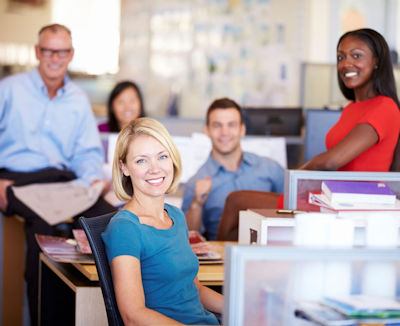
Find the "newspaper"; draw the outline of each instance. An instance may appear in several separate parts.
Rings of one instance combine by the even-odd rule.
[[[27,186],[12,187],[16,197],[50,225],[54,225],[65,221],[83,212],[92,206],[98,199],[101,194],[104,187],[104,182],[98,182],[88,187],[83,186],[73,180],[68,182],[46,183],[26,185]]]

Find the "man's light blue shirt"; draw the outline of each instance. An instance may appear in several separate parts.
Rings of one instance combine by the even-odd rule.
[[[232,191],[243,190],[272,191],[271,192],[283,193],[284,187],[284,170],[276,161],[247,152],[243,152],[242,160],[236,173],[226,170],[223,166],[213,159],[211,153],[208,159],[198,171],[186,184],[184,188],[182,209],[185,213],[188,211],[194,197],[195,188],[196,182],[209,176],[212,182],[212,188],[203,207],[202,218],[202,223],[211,241],[216,239],[219,222],[222,213],[226,198]]]
[[[56,97],[49,99],[47,89],[37,68],[29,72],[10,76],[0,81],[0,168],[18,172],[32,172],[51,167],[71,170],[80,178],[89,183],[96,179],[102,179],[102,164],[104,159],[99,135],[88,97],[85,93],[66,76],[64,80],[64,86],[58,90]]]

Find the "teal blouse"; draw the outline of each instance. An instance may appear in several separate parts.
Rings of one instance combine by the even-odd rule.
[[[104,241],[109,262],[114,258],[121,255],[129,255],[138,258],[141,264],[141,273],[146,306],[184,324],[199,325],[218,325],[218,321],[213,314],[205,310],[200,301],[199,294],[194,282],[199,266],[198,259],[191,249],[188,238],[188,230],[183,212],[174,206],[165,204],[165,209],[173,222],[173,226],[168,229],[157,229],[149,225],[141,224],[137,216],[129,211],[123,210],[117,213],[111,220],[106,230],[102,235]]]

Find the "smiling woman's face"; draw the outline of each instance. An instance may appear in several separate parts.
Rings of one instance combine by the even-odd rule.
[[[169,188],[173,180],[174,172],[173,163],[169,153],[167,150],[158,140],[151,136],[143,134],[131,140],[126,159],[126,163],[121,163],[121,169],[125,176],[130,176],[134,192],[134,196],[138,196],[143,195],[153,197],[163,196]]]
[[[112,104],[113,111],[117,121],[121,129],[127,125],[131,121],[139,117],[141,112],[141,105],[139,96],[136,90],[132,87],[128,87],[121,92],[114,100]]]
[[[346,87],[355,91],[367,91],[372,89],[373,85],[372,76],[374,69],[376,69],[377,61],[368,45],[360,39],[352,36],[348,36],[342,40],[338,47],[337,56],[337,67],[339,75]]]

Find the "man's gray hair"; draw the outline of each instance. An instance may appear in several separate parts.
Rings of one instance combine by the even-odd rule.
[[[61,32],[59,31],[64,31],[68,33],[72,37],[70,29],[63,25],[54,23],[56,24],[53,24],[47,25],[41,28],[38,34],[40,38],[40,36],[44,31],[48,30],[54,33]]]

